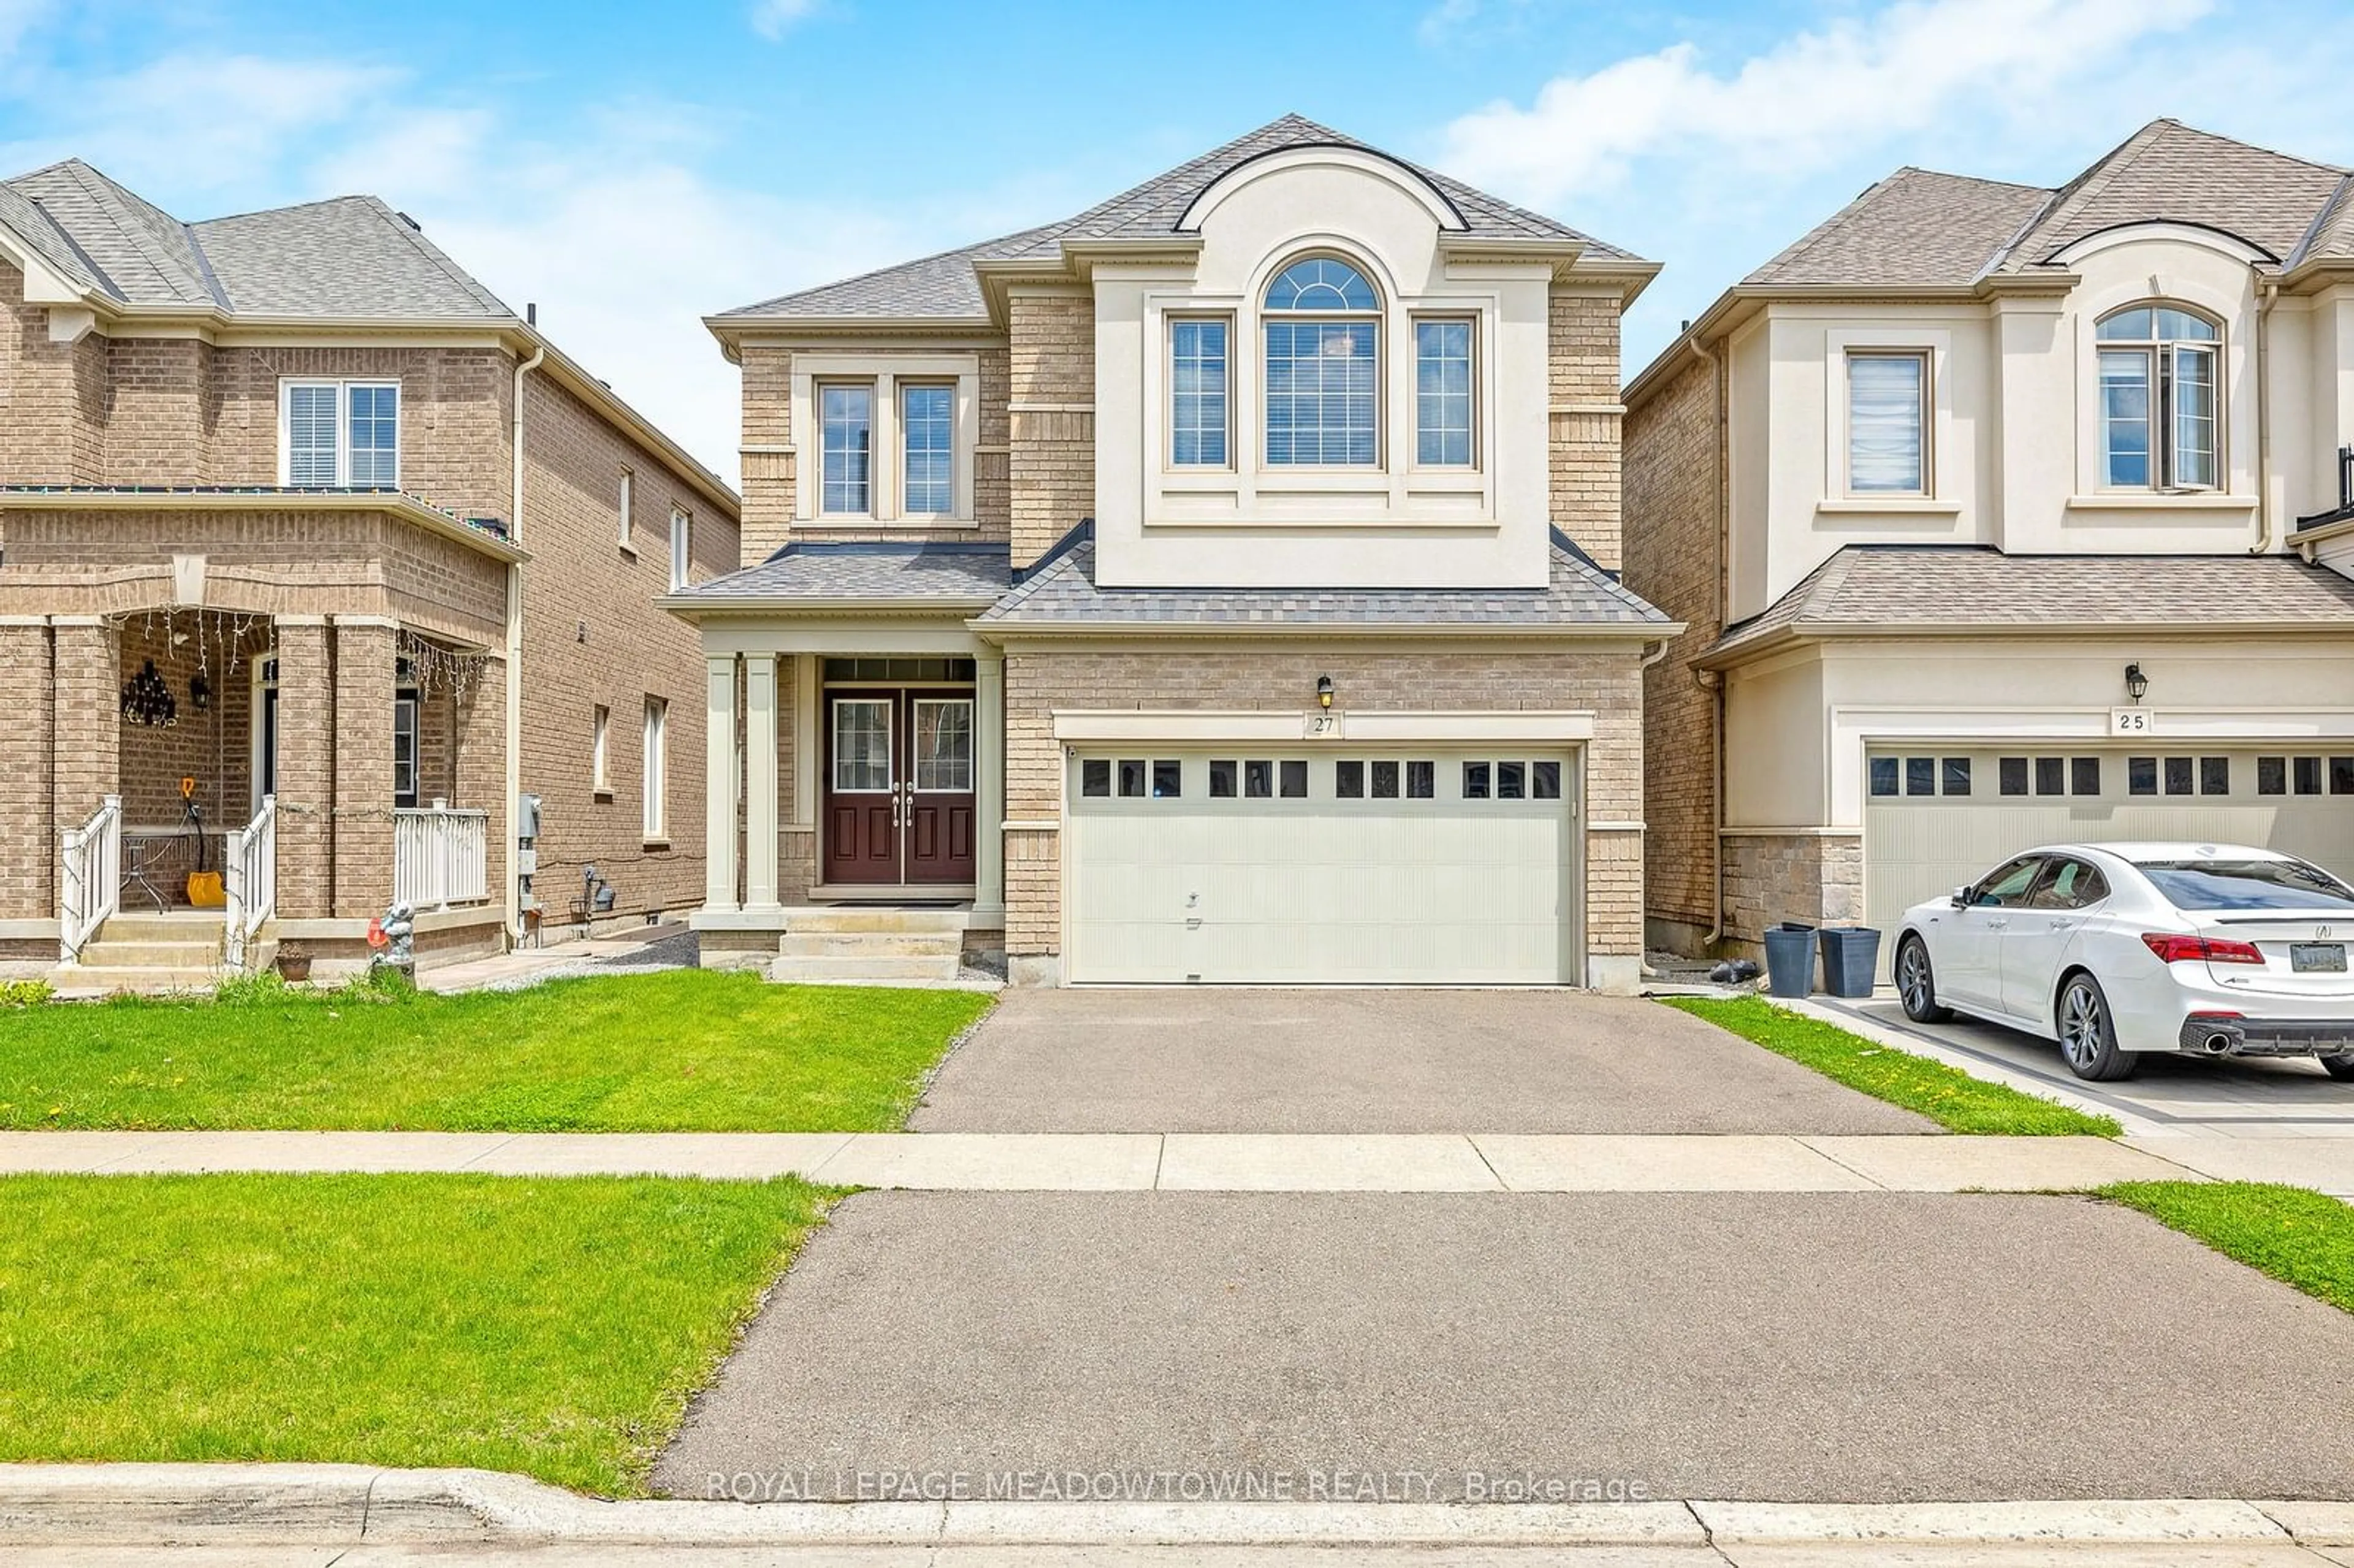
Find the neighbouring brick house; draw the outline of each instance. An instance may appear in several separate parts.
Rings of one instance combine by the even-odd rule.
[[[295,939],[329,969],[364,957],[366,923],[399,895],[419,906],[419,952],[427,960],[496,948],[537,924],[546,932],[694,906],[703,887],[703,662],[693,633],[654,607],[659,595],[737,566],[737,497],[378,200],[350,197],[187,225],[77,161],[0,183],[0,961],[158,980],[228,961],[256,965]],[[189,874],[199,863],[225,878],[228,907],[189,908]],[[535,872],[517,853],[516,801],[540,800]],[[184,779],[204,824],[189,827]]]
[[[2040,844],[2140,839],[2265,844],[2354,872],[2354,173],[2158,120],[2052,189],[1906,168],[1880,182],[1721,296],[1627,388],[1627,581],[1686,625],[1646,678],[1649,926],[1658,947],[1754,951],[1773,921],[1895,923],[1900,915]]]
[[[744,566],[665,600],[700,630],[708,662],[710,884],[698,924],[707,963],[772,961],[779,975],[913,973],[967,948],[1004,949],[1014,981],[1514,981],[1631,988],[1639,977],[1642,907],[1641,660],[1681,629],[1619,584],[1618,318],[1655,265],[1303,120],[1284,118],[1067,220],[709,318],[743,381]]]

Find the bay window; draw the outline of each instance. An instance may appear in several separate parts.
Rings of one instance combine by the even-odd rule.
[[[2171,305],[2138,305],[2110,313],[2095,326],[2102,482],[2112,489],[2211,489],[2219,486],[2219,334],[2215,324],[2201,316]]]

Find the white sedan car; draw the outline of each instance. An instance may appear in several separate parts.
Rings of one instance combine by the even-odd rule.
[[[1893,971],[1906,1015],[1919,1022],[1941,1022],[1956,1011],[2056,1040],[2073,1074],[2095,1082],[2130,1076],[2140,1053],[2163,1052],[2213,1056],[2314,1056],[2334,1079],[2354,1080],[2354,973],[2349,973],[2349,944],[2354,944],[2354,887],[2311,863],[2269,850],[2224,845],[2154,842],[2044,846],[2004,863],[1975,884],[1907,911],[1895,939]]]

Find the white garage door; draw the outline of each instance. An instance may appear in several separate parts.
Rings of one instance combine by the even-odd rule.
[[[2022,849],[2047,842],[2159,840],[2246,843],[2298,854],[2344,874],[2354,874],[2354,758],[2273,747],[2166,746],[2145,742],[2128,748],[2050,748],[1912,746],[1871,751],[1868,758],[1865,848],[1866,921],[1886,931],[1905,908],[1972,880]]]
[[[1067,976],[1077,982],[1325,983],[1575,983],[1578,944],[1575,754],[1519,749],[1277,750],[1132,747],[1078,754],[1068,763]]]

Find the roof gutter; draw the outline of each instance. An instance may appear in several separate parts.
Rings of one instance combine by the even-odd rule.
[[[1185,637],[1259,638],[1321,637],[1334,640],[1359,637],[1521,641],[1524,640],[1613,641],[1645,645],[1679,635],[1688,628],[1680,622],[1512,624],[1509,623],[1360,621],[1287,622],[1174,620],[1136,621],[1108,620],[1041,622],[977,617],[967,624],[981,635],[1044,640]]]
[[[1800,622],[1744,641],[1721,642],[1695,662],[1698,668],[1723,671],[1767,653],[1797,646],[1846,641],[1892,640],[1985,640],[2017,637],[2084,639],[2151,635],[2147,622],[1991,623],[1883,623],[1844,622],[1832,626]],[[2309,619],[2219,621],[2206,619],[2183,622],[2186,630],[2158,635],[2209,640],[2220,636],[2277,637],[2290,636],[2346,637],[2347,622]]]

